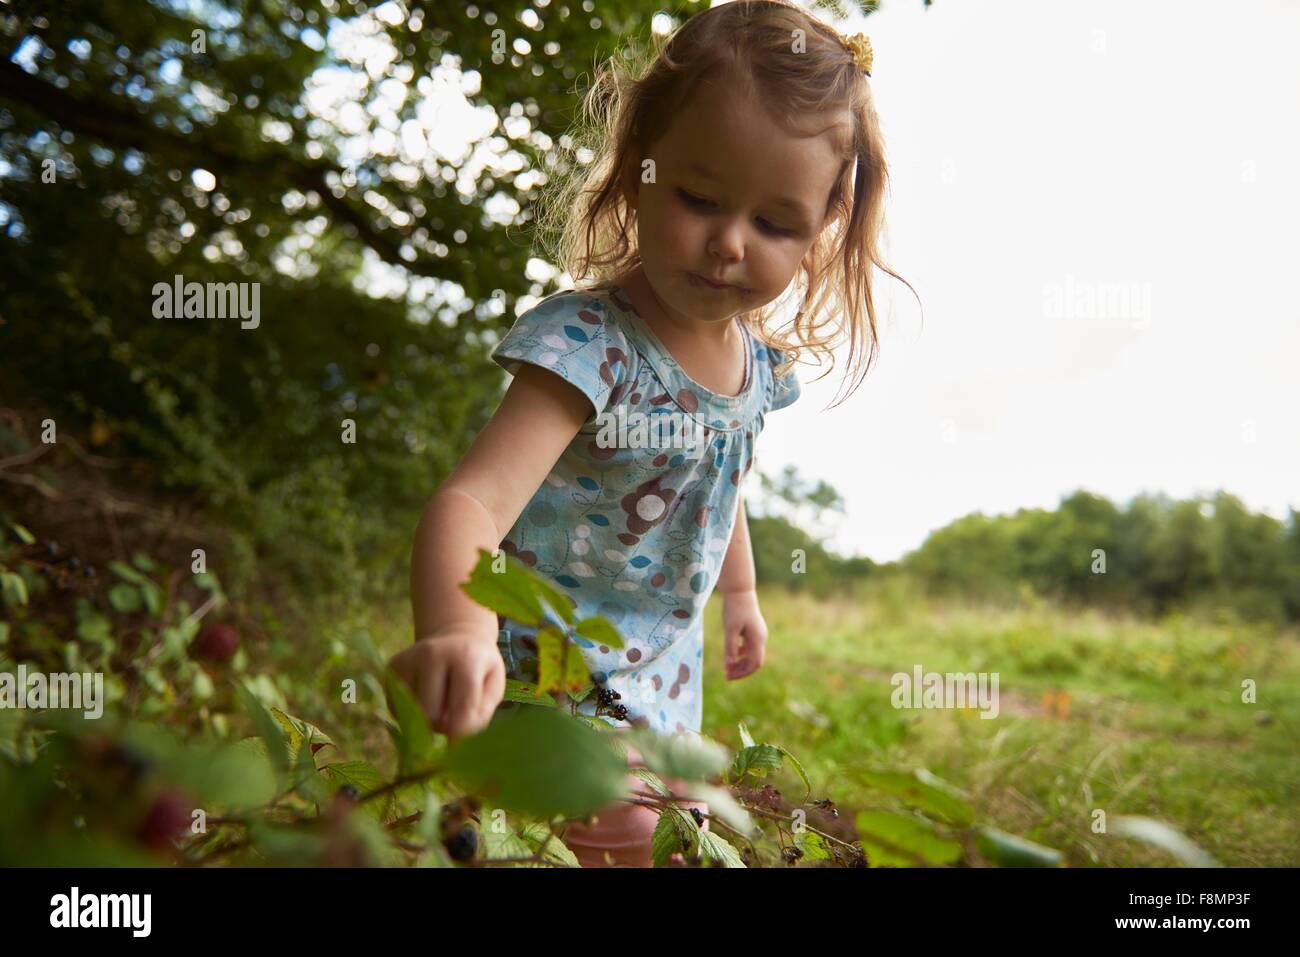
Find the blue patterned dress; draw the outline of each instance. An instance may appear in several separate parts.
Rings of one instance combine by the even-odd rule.
[[[700,731],[702,714],[703,609],[717,581],[734,525],[741,482],[754,462],[754,445],[767,411],[791,405],[801,391],[793,371],[778,379],[773,371],[783,357],[741,327],[747,344],[745,385],[737,397],[712,392],[688,377],[617,286],[555,293],[522,314],[491,354],[512,375],[524,362],[548,369],[581,390],[594,409],[501,543],[501,548],[548,578],[573,600],[578,617],[602,614],[617,627],[627,644],[620,650],[578,639],[593,679],[620,694],[630,724],[664,733]],[[537,680],[536,629],[501,617],[498,644],[511,678]],[[595,701],[588,698],[578,712],[594,716]],[[616,727],[628,727],[610,714],[599,716]]]

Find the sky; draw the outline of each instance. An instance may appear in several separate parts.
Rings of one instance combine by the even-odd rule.
[[[880,273],[880,359],[858,392],[832,411],[840,369],[815,384],[806,370],[801,401],[769,416],[757,452],[765,472],[793,464],[808,478],[826,480],[841,492],[847,508],[833,541],[838,550],[888,562],[921,545],[928,533],[969,512],[1010,513],[1021,507],[1052,508],[1077,488],[1123,503],[1142,490],[1183,498],[1226,490],[1257,510],[1285,519],[1288,504],[1300,509],[1300,177],[1300,2],[1010,2],[1006,0],[887,0],[880,11],[847,27],[866,31],[875,50],[871,84],[884,131],[891,177],[885,262],[918,290],[925,316],[909,289]]]

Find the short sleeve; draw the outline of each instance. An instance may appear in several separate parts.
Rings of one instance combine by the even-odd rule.
[[[630,347],[622,330],[598,300],[577,292],[568,292],[547,298],[522,314],[490,354],[492,358],[513,376],[524,362],[549,370],[580,390],[593,406],[593,418],[618,400],[629,381]]]
[[[777,376],[776,370],[785,359],[784,352],[769,347],[767,351],[770,363],[770,371],[772,383],[772,396],[769,406],[769,410],[777,410],[793,404],[799,397],[801,393],[801,387],[793,366],[784,376]]]

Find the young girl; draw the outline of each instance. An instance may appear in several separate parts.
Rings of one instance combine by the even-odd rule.
[[[626,637],[623,650],[582,642],[582,652],[595,682],[617,694],[626,714],[601,716],[615,727],[698,733],[702,723],[703,610],[714,588],[722,591],[726,678],[743,678],[763,666],[767,631],[759,606],[741,491],[766,414],[795,402],[801,389],[790,367],[803,349],[834,361],[830,348],[847,339],[856,387],[877,349],[870,269],[879,265],[877,243],[887,176],[880,131],[869,88],[870,46],[861,34],[848,40],[789,3],[738,0],[698,13],[678,30],[639,78],[625,77],[611,64],[600,71],[585,107],[602,129],[594,157],[551,205],[567,217],[555,259],[586,286],[549,296],[521,315],[491,355],[514,376],[498,410],[423,512],[414,541],[411,584],[417,642],[393,658],[392,667],[410,685],[435,729],[454,739],[485,727],[502,699],[506,676],[536,680],[535,631],[479,607],[459,590],[482,549],[502,549],[550,579],[572,599],[578,616],[603,615]],[[583,864],[649,864],[654,811],[622,801],[563,835]],[[802,305],[784,333],[768,329],[797,277],[802,277]]]

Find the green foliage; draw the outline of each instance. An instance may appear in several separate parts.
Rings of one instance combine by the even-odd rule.
[[[220,595],[220,583],[211,572],[164,591],[155,613],[145,601],[128,606],[111,597],[121,584],[145,593],[151,585],[178,578],[165,564],[142,554],[117,571],[119,580],[80,600],[78,637],[66,647],[45,639],[48,583],[34,575],[33,605],[21,607],[0,648],[0,671],[12,671],[17,661],[52,672],[72,661],[93,660],[111,688],[102,720],[88,720],[72,709],[0,710],[0,864],[51,862],[128,867],[147,863],[450,866],[577,866],[562,840],[565,824],[626,798],[627,747],[642,754],[642,800],[661,814],[651,847],[656,866],[894,866],[996,863],[1016,866],[1058,863],[1059,854],[983,824],[957,790],[930,774],[883,768],[862,774],[884,803],[842,819],[829,798],[812,799],[812,782],[800,762],[782,745],[756,739],[742,722],[737,752],[700,735],[659,735],[637,728],[613,736],[609,725],[572,714],[573,701],[514,681],[506,698],[532,706],[500,709],[486,729],[450,745],[433,731],[406,686],[385,670],[363,636],[337,652],[367,693],[354,709],[324,699],[332,691],[285,677],[295,652],[251,666],[245,651],[221,665],[191,662],[186,642],[172,648],[164,634],[187,634],[177,616],[192,614],[186,592]],[[466,582],[466,589],[512,607],[552,605],[534,572],[514,561],[474,572],[494,576],[496,588]],[[14,532],[0,544],[0,563],[23,579],[40,544]],[[619,637],[611,623],[570,622],[555,638]],[[1163,829],[1147,827],[1132,834],[1184,854]],[[791,802],[775,787],[788,772],[804,796]],[[687,800],[708,803],[709,831],[685,805]],[[193,691],[200,675],[209,687],[201,696]],[[387,730],[393,749],[377,747]],[[465,844],[466,827],[478,837]]]

